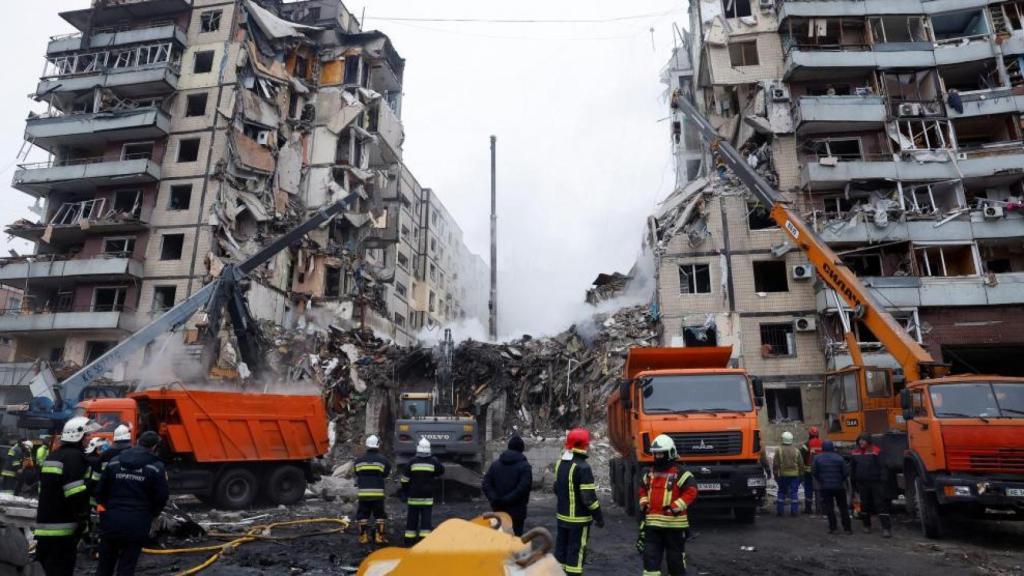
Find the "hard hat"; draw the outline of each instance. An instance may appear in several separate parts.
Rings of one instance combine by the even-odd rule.
[[[131,429],[127,424],[122,424],[117,426],[114,432],[113,438],[115,442],[127,441],[131,442]]]
[[[568,434],[566,440],[565,448],[571,450],[581,450],[585,452],[589,449],[590,439],[589,431],[582,428],[574,428]]]
[[[429,441],[425,438],[421,438],[417,446],[416,454],[422,456],[427,456],[431,455],[431,445]]]
[[[102,446],[106,444],[106,439],[99,437],[95,437],[90,440],[85,450],[85,454],[91,454],[99,450]]]
[[[651,453],[657,458],[662,457],[671,460],[676,460],[678,456],[677,448],[672,438],[665,434],[657,436],[651,446]]]
[[[788,431],[784,431],[781,436],[783,446],[784,445],[792,445],[794,438],[793,434]]]
[[[378,436],[374,435],[371,435],[366,438],[365,443],[365,447],[368,449],[379,449],[380,445]]]
[[[23,448],[30,451],[33,445],[32,441],[28,440],[24,440],[21,444]]]
[[[65,443],[76,443],[81,441],[87,433],[95,431],[98,427],[88,418],[83,416],[80,416],[69,419],[65,424],[61,436],[61,441]]]
[[[811,426],[808,430],[809,436],[812,437],[818,437],[819,435],[819,430],[817,426]]]

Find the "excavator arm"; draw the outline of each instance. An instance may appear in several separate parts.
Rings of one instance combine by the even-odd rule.
[[[711,149],[762,203],[770,209],[771,218],[784,230],[793,244],[804,252],[822,280],[841,298],[854,314],[880,341],[903,369],[906,380],[910,382],[923,378],[943,375],[945,366],[935,362],[931,355],[901,326],[875,298],[871,292],[856,275],[827,244],[787,203],[784,197],[748,165],[740,153],[728,142],[724,140],[702,114],[680,93],[673,95],[673,104],[691,120]],[[855,354],[856,341],[851,344],[851,353],[859,358],[859,349]]]

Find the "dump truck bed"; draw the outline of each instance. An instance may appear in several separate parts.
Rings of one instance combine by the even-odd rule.
[[[638,373],[650,371],[727,368],[732,351],[732,347],[699,347],[677,348],[653,348],[635,347],[629,349],[626,363],[624,367],[624,375],[626,379],[633,379]]]
[[[301,461],[324,455],[329,449],[327,414],[321,398],[317,396],[302,396],[178,390],[153,390],[129,395],[140,405],[144,427],[157,429],[175,453],[192,455],[197,463],[211,463],[247,461]]]

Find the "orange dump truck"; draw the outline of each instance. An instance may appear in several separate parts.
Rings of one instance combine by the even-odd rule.
[[[308,482],[313,479],[312,462],[329,450],[327,413],[320,397],[165,389],[157,389],[133,394],[121,399],[98,399],[81,402],[76,411],[90,417],[103,426],[102,434],[111,434],[120,423],[130,423],[135,437],[143,431],[154,430],[163,438],[159,454],[166,464],[172,492],[191,494],[226,509],[246,508],[260,495],[275,504],[293,504],[302,498]]]
[[[690,348],[633,348],[629,350],[623,380],[608,402],[608,425],[611,441],[620,456],[610,462],[613,499],[633,516],[637,508],[637,488],[644,469],[652,464],[651,443],[661,433],[673,438],[682,461],[697,477],[700,494],[699,507],[732,509],[739,522],[754,522],[756,508],[764,499],[766,483],[757,409],[764,402],[761,381],[750,379],[744,369],[728,368],[731,347],[694,347]]]

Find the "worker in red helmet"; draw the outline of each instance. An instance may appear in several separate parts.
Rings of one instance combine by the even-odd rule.
[[[593,473],[587,459],[590,441],[590,434],[586,429],[577,428],[570,431],[567,437],[565,446],[566,450],[560,460],[556,463],[554,489],[557,499],[557,531],[555,556],[565,572],[570,575],[583,574],[583,566],[588,542],[590,525],[594,523],[599,527],[604,527],[604,519],[597,496]]]
[[[808,439],[806,443],[802,445],[800,449],[804,462],[804,475],[803,479],[804,501],[804,514],[814,514],[822,510],[819,491],[814,488],[814,478],[812,472],[813,459],[822,452],[822,446],[823,442],[819,435],[819,430],[817,426],[810,426],[808,429]]]

